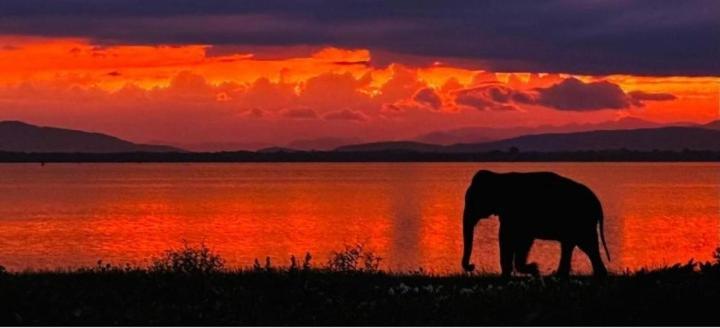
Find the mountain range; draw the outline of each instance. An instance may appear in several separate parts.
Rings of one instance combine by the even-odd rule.
[[[679,124],[672,126],[661,125],[657,123],[633,119],[624,119],[612,123],[606,122],[602,124],[565,126],[556,128],[563,130],[581,127],[598,129],[589,131],[529,134],[482,142],[462,142],[449,144],[413,141],[390,141],[344,145],[327,150],[331,146],[353,141],[358,139],[324,138],[302,140],[292,144],[297,147],[268,147],[261,149],[258,153],[285,153],[310,150],[340,152],[404,152],[427,153],[467,153],[514,150],[526,152],[561,152],[611,150],[624,149],[640,151],[651,151],[655,150],[668,151],[697,150],[720,151],[720,120],[701,125]],[[169,146],[141,144],[135,143],[104,134],[50,127],[42,127],[16,121],[1,121],[0,126],[0,151],[36,153],[115,153],[138,152],[183,152],[183,149]],[[516,128],[498,129],[486,128],[486,138],[496,138],[503,134],[512,134],[528,128]],[[644,128],[622,128],[642,126]]]
[[[585,123],[583,124],[573,123],[562,125],[543,125],[531,127],[520,126],[514,127],[503,127],[499,128],[491,127],[466,127],[448,130],[435,131],[417,136],[412,140],[424,143],[447,145],[462,143],[476,143],[500,140],[526,135],[550,133],[564,133],[603,130],[622,130],[652,128],[656,128],[668,126],[693,126],[693,123],[680,122],[670,123],[662,123],[654,122],[632,117],[627,117],[616,120],[594,123]]]
[[[522,136],[495,141],[476,143],[461,143],[449,145],[441,145],[409,141],[396,141],[361,144],[339,147],[334,151],[347,152],[420,152],[443,153],[468,153],[515,149],[519,151],[550,152],[589,151],[626,149],[640,151],[650,151],[657,150],[668,151],[697,150],[720,151],[720,129],[713,129],[717,124],[698,127],[685,127],[677,126],[654,128],[622,130],[607,130],[561,133],[552,133]]]
[[[607,130],[566,133],[557,133],[523,136],[492,142],[473,144],[457,144],[446,147],[446,151],[460,153],[505,150],[515,147],[520,151],[549,152],[592,151],[625,149],[639,151],[648,151],[659,150],[668,151],[697,150],[720,151],[720,130],[691,127],[662,127],[655,128],[624,130]]]
[[[718,130],[720,130],[720,120],[718,120],[702,125],[701,127],[709,129]]]

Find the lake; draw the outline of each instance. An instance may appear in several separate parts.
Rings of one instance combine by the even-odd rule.
[[[144,265],[167,249],[180,247],[185,239],[191,244],[203,242],[224,257],[230,266],[251,266],[255,257],[263,261],[268,255],[276,265],[288,265],[291,254],[302,258],[306,252],[312,253],[314,264],[324,264],[333,250],[359,242],[382,257],[382,269],[397,271],[422,270],[437,273],[459,272],[461,252],[461,216],[465,190],[473,174],[479,169],[502,171],[553,171],[586,184],[599,196],[606,214],[605,230],[612,261],[607,263],[610,270],[616,272],[696,260],[709,260],[720,241],[720,165],[713,163],[309,163],[298,164],[265,163],[261,164],[20,164],[0,164],[0,264],[11,270],[69,268],[94,264],[98,261]],[[482,220],[477,228],[473,261],[481,270],[498,273],[497,219]],[[554,271],[559,259],[559,243],[539,240],[534,244],[530,257],[546,273]],[[576,249],[573,260],[574,272],[590,272],[590,265],[584,254]]]

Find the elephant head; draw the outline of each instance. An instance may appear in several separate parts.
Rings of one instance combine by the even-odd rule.
[[[500,208],[500,204],[497,195],[498,188],[500,187],[496,181],[498,177],[495,173],[483,170],[478,172],[474,177],[466,192],[465,199],[465,205],[463,213],[463,238],[464,242],[462,262],[462,267],[467,271],[474,271],[474,265],[470,263],[470,259],[473,245],[474,229],[479,220],[490,216],[499,214]]]

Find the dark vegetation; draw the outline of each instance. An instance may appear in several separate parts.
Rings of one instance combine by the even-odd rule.
[[[637,151],[624,149],[597,151],[547,152],[526,152],[512,147],[504,151],[495,151],[464,153],[445,153],[396,150],[351,152],[319,151],[300,151],[254,152],[246,151],[205,153],[171,152],[162,153],[152,152],[108,153],[34,153],[0,152],[0,163],[78,163],[82,162],[97,163],[126,163],[223,162],[231,163],[240,162],[536,162],[541,161],[564,162],[703,162],[720,161],[720,151],[698,151],[694,150],[674,151]]]
[[[495,275],[465,275],[435,276],[419,272],[398,274],[379,271],[380,259],[359,245],[332,254],[326,265],[315,267],[308,253],[301,261],[293,257],[289,266],[274,266],[268,257],[262,265],[258,259],[252,268],[236,270],[226,268],[222,259],[202,245],[194,248],[186,246],[179,250],[166,252],[148,267],[114,266],[100,262],[94,267],[68,271],[10,273],[0,270],[0,323],[17,325],[108,325],[112,324],[237,325],[472,325],[575,324],[635,325],[668,324],[683,325],[718,324],[717,301],[720,297],[720,254],[716,254],[717,262],[700,264],[692,262],[656,270],[622,274],[601,280],[580,276],[567,279],[518,277],[506,281]]]

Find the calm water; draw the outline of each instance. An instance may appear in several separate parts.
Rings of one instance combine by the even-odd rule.
[[[720,164],[614,163],[481,163],[399,164],[52,164],[44,167],[34,164],[0,165],[0,264],[10,269],[73,267],[94,264],[99,259],[115,263],[147,264],[149,259],[166,249],[179,247],[184,239],[192,243],[204,242],[223,256],[234,266],[250,266],[254,258],[269,256],[278,264],[288,265],[290,255],[313,254],[316,263],[325,262],[331,252],[351,243],[362,242],[384,258],[384,269],[411,270],[419,268],[438,273],[459,271],[461,244],[461,215],[464,191],[473,173],[480,168],[502,171],[553,171],[585,183],[597,193],[605,208],[607,237],[613,261],[609,263],[610,270],[619,271],[695,260],[708,260],[720,242]],[[477,228],[473,261],[486,271],[498,271],[497,220],[484,220]],[[559,255],[559,245],[554,242],[536,242],[530,255],[546,273],[555,269]],[[589,264],[584,254],[575,250],[573,267],[576,271],[589,272]]]

